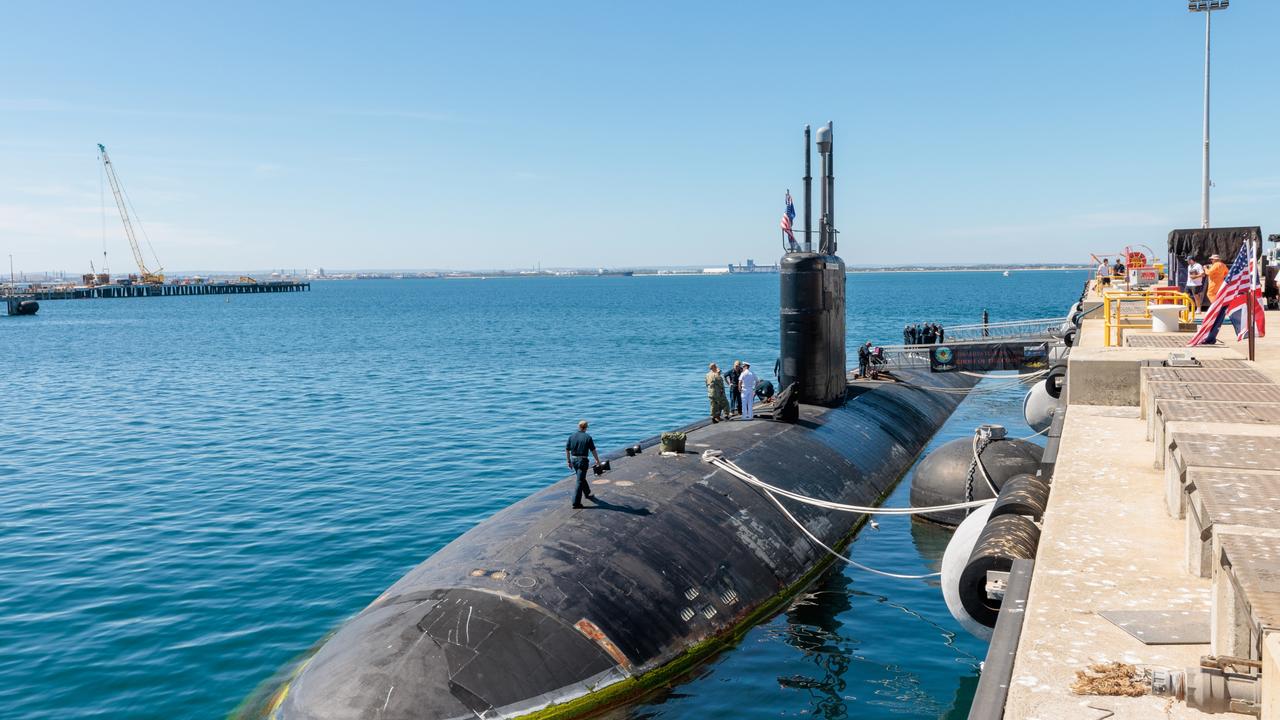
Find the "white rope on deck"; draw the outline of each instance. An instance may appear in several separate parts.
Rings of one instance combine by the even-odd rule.
[[[997,374],[987,374],[968,371],[958,371],[964,375],[980,378],[1001,379],[1019,379],[1039,376],[1045,373],[1045,369],[1028,373],[1011,375]]]
[[[921,574],[899,574],[875,569],[857,562],[827,545],[815,536],[779,502],[773,494],[766,490],[766,495],[781,512],[812,542],[825,550],[834,557],[855,568],[881,576],[898,579],[923,579],[941,576],[940,572]]]
[[[936,506],[922,507],[901,507],[891,508],[845,504],[813,498],[765,483],[722,456],[722,450],[705,450],[702,455],[703,461],[718,467],[745,482],[768,492],[786,497],[803,503],[830,510],[859,514],[894,515],[912,515],[975,508],[994,502],[994,498]]]
[[[813,543],[847,564],[862,570],[887,577],[899,579],[922,579],[940,576],[940,573],[910,575],[886,572],[863,565],[851,559],[827,545],[815,536],[777,499],[778,495],[824,509],[861,514],[909,515],[977,507],[994,503],[994,498],[937,506],[914,508],[889,508],[862,506],[839,503],[812,498],[765,483],[724,457],[722,451],[713,449],[702,452],[702,460],[722,470],[747,484],[764,491],[766,495],[793,524]]]

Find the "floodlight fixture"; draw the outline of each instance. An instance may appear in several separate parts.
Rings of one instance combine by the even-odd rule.
[[[1226,9],[1229,5],[1229,0],[1188,0],[1188,10],[1191,12],[1210,12],[1216,10]]]

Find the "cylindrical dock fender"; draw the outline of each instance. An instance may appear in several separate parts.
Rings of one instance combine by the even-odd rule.
[[[960,575],[957,592],[967,615],[979,623],[989,628],[994,628],[1002,601],[989,598],[986,589],[988,571],[1010,571],[1014,559],[1034,559],[1040,533],[1039,527],[1030,519],[1021,515],[1005,514],[989,519],[979,536],[971,554]]]
[[[973,466],[973,437],[953,439],[931,452],[916,468],[911,479],[910,502],[912,507],[930,507],[959,503],[966,500],[969,472]],[[1044,448],[1028,440],[1006,438],[992,441],[980,452],[983,467],[998,490],[1010,478],[1018,474],[1035,473],[1039,466]],[[947,525],[956,525],[966,518],[964,510],[950,510],[924,513],[915,517]],[[979,469],[975,468],[972,486],[972,499],[985,499],[994,497]]]
[[[1046,433],[1053,423],[1053,415],[1057,414],[1057,401],[1062,394],[1061,378],[1066,374],[1055,374],[1051,373],[1041,382],[1037,383],[1028,389],[1027,394],[1023,398],[1023,420],[1027,421],[1027,426],[1038,434]]]
[[[19,301],[15,307],[15,315],[35,315],[39,309],[39,303],[33,300]]]
[[[1009,479],[1004,485],[996,501],[992,507],[991,517],[998,517],[1004,515],[1020,515],[1028,517],[1037,522],[1041,520],[1046,509],[1050,490],[1049,484],[1039,478],[1029,474],[1021,474]]]
[[[1023,408],[1024,419],[1030,428],[1038,433],[1045,433],[1051,426],[1058,407],[1058,401],[1065,386],[1066,368],[1065,364],[1057,364],[1050,369],[1042,382],[1035,382],[1024,397]]]
[[[1046,433],[1051,426],[1057,409],[1057,400],[1051,396],[1044,382],[1036,382],[1026,393],[1022,406],[1024,420],[1031,429],[1037,433]]]
[[[959,593],[962,574],[980,535],[990,516],[993,506],[988,504],[975,510],[959,524],[946,547],[942,561],[940,579],[944,600],[952,616],[971,634],[983,640],[989,640],[991,636],[991,627],[984,625],[970,616]]]
[[[1042,383],[1046,391],[1052,398],[1057,399],[1061,397],[1061,393],[1065,386],[1067,371],[1067,366],[1065,361],[1056,364],[1051,367]]]

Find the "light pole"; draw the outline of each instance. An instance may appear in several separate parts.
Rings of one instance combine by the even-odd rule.
[[[1210,132],[1210,41],[1211,15],[1213,11],[1226,9],[1229,5],[1229,0],[1188,0],[1188,11],[1193,12],[1204,12],[1206,21],[1205,30],[1204,100],[1203,119],[1202,189],[1201,208],[1201,216],[1202,229],[1210,226],[1209,204],[1210,182],[1210,158],[1209,154]]]

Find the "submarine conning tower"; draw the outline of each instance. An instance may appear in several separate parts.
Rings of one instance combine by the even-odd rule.
[[[788,252],[780,259],[780,385],[785,388],[796,382],[799,402],[827,406],[841,405],[847,397],[846,358],[845,264],[836,254],[836,235],[834,220],[833,127],[829,123],[817,130],[817,143],[821,159],[819,235],[817,249],[813,248],[811,222],[810,128],[805,127],[804,227],[802,247],[791,241]]]

